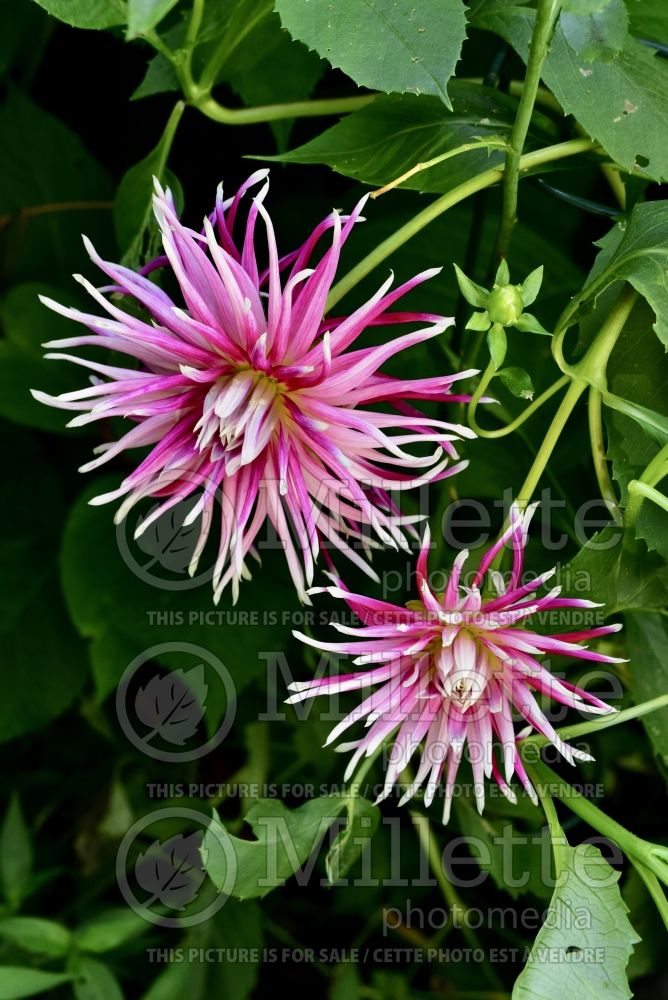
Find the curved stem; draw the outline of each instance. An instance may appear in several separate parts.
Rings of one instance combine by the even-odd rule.
[[[662,509],[668,511],[668,498],[656,489],[639,480],[632,480],[628,485],[629,500],[625,514],[625,523],[630,526],[635,523],[641,506],[644,499],[649,499]]]
[[[668,929],[668,901],[656,875],[640,862],[632,858],[631,860],[634,867],[640,877],[643,881],[667,929]]]
[[[541,761],[533,764],[532,768],[568,808],[590,826],[604,836],[616,841],[627,856],[634,861],[639,861],[657,876],[664,884],[668,882],[668,868],[663,858],[663,852],[659,846],[643,839],[634,834],[592,803],[567,782],[563,780]]]
[[[326,307],[328,311],[377,266],[396,250],[451,207],[473,194],[499,182],[503,176],[503,169],[491,168],[457,186],[433,202],[383,241],[332,288]],[[601,148],[591,140],[578,138],[540,149],[523,155],[520,161],[520,171],[526,170],[587,151],[595,151]]]
[[[514,227],[517,221],[517,212],[519,181],[521,158],[533,111],[539,86],[543,64],[547,55],[549,42],[553,32],[560,6],[560,0],[539,0],[533,33],[529,49],[526,75],[521,94],[517,115],[511,132],[508,151],[506,155],[503,186],[502,216],[496,246],[497,256],[501,258],[506,256]]]
[[[534,779],[531,766],[527,766],[527,771],[534,784],[548,823],[555,865],[557,882],[568,867],[566,852],[568,841],[559,821],[553,799],[549,792],[545,789],[540,781]]]
[[[604,276],[589,285],[570,303],[558,322],[552,342],[552,353],[557,364],[564,373],[583,378],[591,385],[603,391],[607,388],[605,372],[608,360],[614,346],[638,298],[638,294],[631,285],[625,284],[616,302],[583,358],[575,364],[571,365],[566,362],[563,350],[563,341],[568,330],[575,321],[579,308],[588,298],[599,293],[606,278]]]
[[[566,741],[604,729],[613,727],[638,718],[657,710],[668,707],[668,694],[666,694],[607,716],[596,716],[594,720],[556,729],[557,734]],[[543,736],[536,733],[522,740],[522,745],[533,743],[539,746],[546,745],[549,741]]]
[[[479,425],[475,417],[476,408],[491,379],[487,377],[489,370],[494,374],[493,365],[489,364],[484,373],[468,405],[467,413],[469,426],[474,430],[479,437],[490,439],[497,439],[513,433],[547,401],[569,382],[569,377],[564,375],[559,378],[538,397],[529,404],[516,418],[506,425],[500,428],[492,430],[486,430]]]
[[[598,389],[591,387],[588,398],[588,418],[589,432],[593,462],[597,481],[602,498],[608,505],[618,507],[618,502],[608,471],[605,454],[602,418],[602,398],[601,393]]]
[[[194,106],[208,118],[221,123],[231,125],[244,125],[296,118],[311,117],[325,115],[342,115],[360,109],[374,100],[375,95],[364,95],[353,97],[302,101],[245,108],[231,109],[220,104],[207,94],[193,101]]]

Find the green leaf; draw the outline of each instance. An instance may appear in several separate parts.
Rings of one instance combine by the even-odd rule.
[[[388,93],[407,92],[436,95],[450,108],[446,87],[458,61],[466,32],[465,8],[461,0],[365,0],[364,5],[355,0],[333,0],[327,3],[311,3],[307,0],[277,0],[276,7],[284,26],[290,34],[346,73],[359,85]]]
[[[345,806],[344,798],[326,796],[309,800],[295,810],[290,810],[277,799],[265,799],[257,801],[245,816],[257,839],[253,841],[243,840],[230,834],[215,811],[204,838],[201,851],[204,867],[215,886],[221,891],[240,899],[264,896],[298,872],[314,851],[333,822]]]
[[[629,682],[636,704],[663,695],[668,689],[668,663],[665,655],[668,644],[668,627],[665,619],[661,614],[636,612],[625,615],[625,632],[630,661],[628,673]],[[668,708],[644,715],[641,720],[654,749],[664,767],[668,770]]]
[[[78,928],[74,933],[74,938],[77,946],[81,951],[96,953],[103,953],[114,949],[146,932],[150,928],[143,918],[129,909],[121,906],[103,911],[95,916],[92,920]]]
[[[525,278],[521,285],[521,289],[522,299],[525,307],[532,304],[538,296],[543,281],[544,271],[543,265],[540,265]]]
[[[571,8],[573,12],[563,11],[560,17],[560,23],[565,39],[577,55],[588,61],[603,60],[609,59],[618,53],[626,41],[629,17],[623,0],[607,0],[597,5],[599,9],[589,11],[585,9]]]
[[[567,994],[582,1000],[599,1000],[604,996],[610,1000],[626,1000],[631,997],[625,971],[634,944],[639,940],[627,917],[627,908],[623,901],[617,884],[619,876],[604,859],[599,849],[590,844],[581,844],[574,848],[566,846],[561,849],[566,863],[551,901],[549,918],[538,933],[526,966],[514,985],[511,1000],[558,1000]],[[570,919],[561,919],[566,913]]]
[[[380,821],[380,811],[378,807],[365,798],[357,795],[350,795],[344,799],[347,818],[346,824],[334,841],[326,856],[326,869],[329,882],[333,884],[345,876],[371,841]]]
[[[123,263],[132,266],[137,264],[142,256],[150,256],[155,250],[153,243],[157,238],[154,231],[152,239],[149,235],[155,228],[152,207],[152,200],[154,192],[154,176],[164,187],[167,171],[167,161],[176,129],[184,108],[183,102],[178,102],[174,108],[158,144],[147,156],[128,170],[121,180],[114,203],[114,221],[118,243],[123,252]]]
[[[659,443],[664,445],[668,440],[668,418],[647,408],[626,399],[621,398],[612,393],[606,391],[601,394],[605,404],[613,409],[630,417],[643,426],[647,433]]]
[[[74,296],[43,284],[26,283],[10,288],[0,302],[0,327],[4,336],[0,341],[0,415],[20,424],[44,430],[71,433],[65,429],[67,418],[63,412],[38,402],[30,395],[30,389],[39,389],[53,395],[73,390],[81,386],[81,377],[74,367],[45,359],[42,344],[47,341],[63,338],[71,335],[71,322],[42,306],[37,295],[44,294],[70,306],[80,305],[80,300]]]
[[[453,106],[453,114],[446,114],[440,101],[430,96],[377,96],[372,103],[350,115],[312,140],[293,150],[273,157],[254,157],[291,163],[323,163],[340,173],[373,186],[385,185],[419,164],[473,142],[506,139],[510,133],[517,109],[517,101],[501,92],[465,81],[453,80],[450,87]],[[481,147],[462,152],[412,176],[402,183],[403,187],[427,193],[445,192],[486,169],[503,166],[503,152]],[[551,127],[549,121],[538,114],[528,144],[534,145],[538,137],[545,141]]]
[[[535,390],[530,375],[523,368],[517,367],[509,367],[503,369],[498,372],[499,377],[504,385],[515,397],[530,400],[534,398]]]
[[[44,454],[29,433],[21,429],[0,425],[0,442],[5,460],[13,470],[11,477],[4,477],[0,489],[0,516],[5,525],[11,525],[11,533],[5,542],[0,567],[0,644],[4,653],[0,662],[0,684],[4,693],[0,704],[0,742],[40,727],[65,710],[79,694],[86,675],[86,661],[83,646],[73,630],[65,612],[55,576],[55,565],[59,541],[62,501],[57,483]]]
[[[504,257],[499,264],[495,275],[494,282],[494,286],[505,286],[509,284],[510,280],[509,267],[506,259]]]
[[[26,895],[30,880],[33,862],[33,852],[30,832],[25,822],[18,797],[14,795],[10,800],[0,831],[0,880],[4,897],[12,910],[18,909]]]
[[[488,330],[491,325],[491,321],[486,310],[485,311],[473,313],[465,325],[465,329],[475,331],[479,331],[483,332]]]
[[[300,43],[291,40],[287,33],[280,30],[279,17],[272,17],[270,22],[278,36],[276,43],[264,57],[250,70],[237,71],[228,78],[230,85],[248,106],[259,106],[275,103],[288,103],[307,99],[326,68],[326,64]],[[285,150],[294,120],[270,122],[279,151]]]
[[[668,600],[668,569],[664,560],[648,550],[643,540],[636,540],[628,530],[621,534],[619,529],[611,526],[597,532],[589,542],[566,567],[565,572],[570,596],[588,597],[604,604],[604,615],[609,616],[625,610],[651,610],[664,607]]]
[[[161,587],[162,576],[140,578],[145,566],[155,563],[155,557],[131,547],[131,542],[118,543],[133,531],[125,523],[115,530],[111,507],[90,506],[87,499],[113,487],[115,480],[108,478],[94,482],[73,506],[64,533],[61,560],[63,587],[71,619],[81,635],[92,641],[100,694],[112,691],[136,654],[163,642],[194,643],[219,658],[229,673],[238,695],[256,676],[267,672],[264,651],[281,652],[290,636],[283,621],[299,607],[281,552],[266,552],[262,566],[252,571],[256,580],[242,586],[238,603],[232,609],[230,595],[226,591],[217,610],[213,608],[209,578],[190,590]],[[210,690],[206,708],[206,724],[210,733],[215,730],[227,707],[223,692]],[[166,667],[180,666],[167,654],[157,656],[157,662]],[[202,566],[213,565],[214,553],[204,551]]]
[[[126,5],[124,0],[34,0],[50,14],[73,27],[93,29],[103,29],[124,24],[126,19]]]
[[[492,362],[495,370],[498,370],[503,363],[507,350],[507,338],[505,330],[500,324],[496,323],[490,329],[487,336],[487,342]]]
[[[552,335],[549,331],[545,329],[536,317],[529,313],[523,313],[513,325],[517,329],[522,332],[531,333],[551,337]]]
[[[112,240],[110,204],[112,185],[109,175],[93,158],[77,135],[60,121],[43,111],[19,90],[12,90],[0,109],[0,217],[7,216],[3,220],[3,286],[26,281],[44,280],[52,284],[61,281],[71,285],[71,272],[83,269],[89,263],[80,235],[85,231],[101,249],[110,249]]]
[[[133,101],[141,99],[161,93],[180,91],[180,84],[174,66],[164,55],[157,53],[149,62],[143,79],[129,99]]]
[[[76,1000],[123,1000],[123,993],[117,979],[109,967],[97,960],[84,956],[77,956],[73,964],[75,975],[73,986],[73,990]]]
[[[43,993],[72,980],[74,975],[67,973],[48,972],[35,969],[12,966],[0,967],[0,996],[5,1000],[21,1000],[21,998],[30,998]]]
[[[606,245],[611,245],[622,234],[613,253],[609,255],[603,250],[604,266],[595,269],[581,296],[576,301],[576,309],[572,312],[573,322],[577,316],[577,312],[593,295],[594,303],[597,297],[614,283],[620,280],[626,280],[648,301],[656,315],[655,332],[664,346],[668,351],[668,200],[636,204],[627,224],[618,223],[612,232],[605,237]]]
[[[54,958],[63,956],[69,951],[72,939],[70,932],[65,926],[54,921],[35,917],[21,916],[0,919],[0,939],[29,952]]]
[[[668,67],[664,60],[653,54],[635,38],[628,36],[619,53],[608,62],[592,62],[576,57],[558,24],[543,69],[543,79],[567,114],[572,114],[594,140],[598,140],[615,160],[629,172],[639,167],[656,181],[668,178],[668,145],[665,140],[668,123]],[[535,18],[534,10],[510,0],[493,0],[480,8],[472,23],[500,35],[526,60]]]
[[[453,264],[459,288],[462,295],[467,302],[475,307],[484,309],[487,301],[488,294],[488,290],[477,284],[467,277],[457,264]]]
[[[128,39],[145,33],[153,29],[176,4],[179,0],[127,0]]]

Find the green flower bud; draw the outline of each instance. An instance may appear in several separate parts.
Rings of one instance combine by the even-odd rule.
[[[524,304],[520,286],[510,284],[494,288],[487,298],[486,307],[490,320],[505,327],[514,325],[522,314],[524,308]]]

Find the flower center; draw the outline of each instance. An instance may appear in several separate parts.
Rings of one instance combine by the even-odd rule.
[[[286,387],[267,373],[248,368],[220,377],[208,392],[204,401],[203,413],[195,428],[199,432],[196,444],[200,452],[210,448],[210,459],[214,461],[224,458],[228,474],[253,461],[266,447],[279,423],[283,410],[282,396]]]

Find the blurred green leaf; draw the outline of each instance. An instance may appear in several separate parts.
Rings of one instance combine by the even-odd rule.
[[[71,434],[65,427],[68,417],[64,412],[38,402],[30,395],[30,389],[39,389],[53,395],[73,390],[81,386],[81,376],[75,367],[44,359],[42,343],[71,335],[71,324],[67,320],[44,307],[39,300],[39,294],[45,294],[69,306],[79,305],[80,301],[75,296],[41,283],[26,283],[10,289],[0,300],[0,326],[3,336],[0,340],[0,415],[20,424],[38,429]]]
[[[74,976],[70,973],[48,972],[36,969],[11,966],[0,967],[0,996],[5,1000],[19,1000],[34,997],[72,980]]]
[[[72,936],[66,927],[54,921],[36,917],[22,916],[17,916],[0,919],[0,938],[6,942],[29,952],[50,957],[61,957],[69,951],[72,941]]]
[[[2,255],[4,283],[15,284],[21,281],[41,279],[51,282],[70,281],[73,270],[82,269],[88,262],[81,240],[83,230],[98,244],[108,245],[111,218],[110,207],[111,182],[108,174],[93,158],[75,132],[40,108],[18,90],[12,90],[0,109],[0,248]]]
[[[123,993],[116,977],[109,967],[98,960],[83,956],[77,956],[72,965],[74,972],[73,990],[76,1000],[123,1000]]]
[[[78,928],[74,933],[74,939],[78,948],[84,952],[101,953],[113,950],[126,942],[146,933],[150,928],[146,921],[138,914],[126,907],[118,907],[101,911],[87,923]]]
[[[31,877],[33,861],[33,852],[31,834],[25,822],[18,796],[14,794],[9,803],[0,831],[0,878],[3,894],[12,910],[18,909],[25,896]]]
[[[277,0],[276,6],[284,26],[290,34],[349,75],[358,85],[386,92],[410,92],[436,95],[450,108],[447,84],[455,69],[466,34],[466,18],[464,4],[459,0],[413,0],[409,3],[398,4],[392,0],[367,0],[363,6],[353,0],[342,0],[337,4],[310,4],[308,0]]]
[[[668,663],[666,657],[668,646],[668,624],[660,613],[635,613],[625,615],[625,632],[628,645],[630,661],[628,675],[634,701],[640,703],[662,695],[668,690]],[[642,716],[641,721],[664,768],[668,769],[668,709],[664,709]]]

